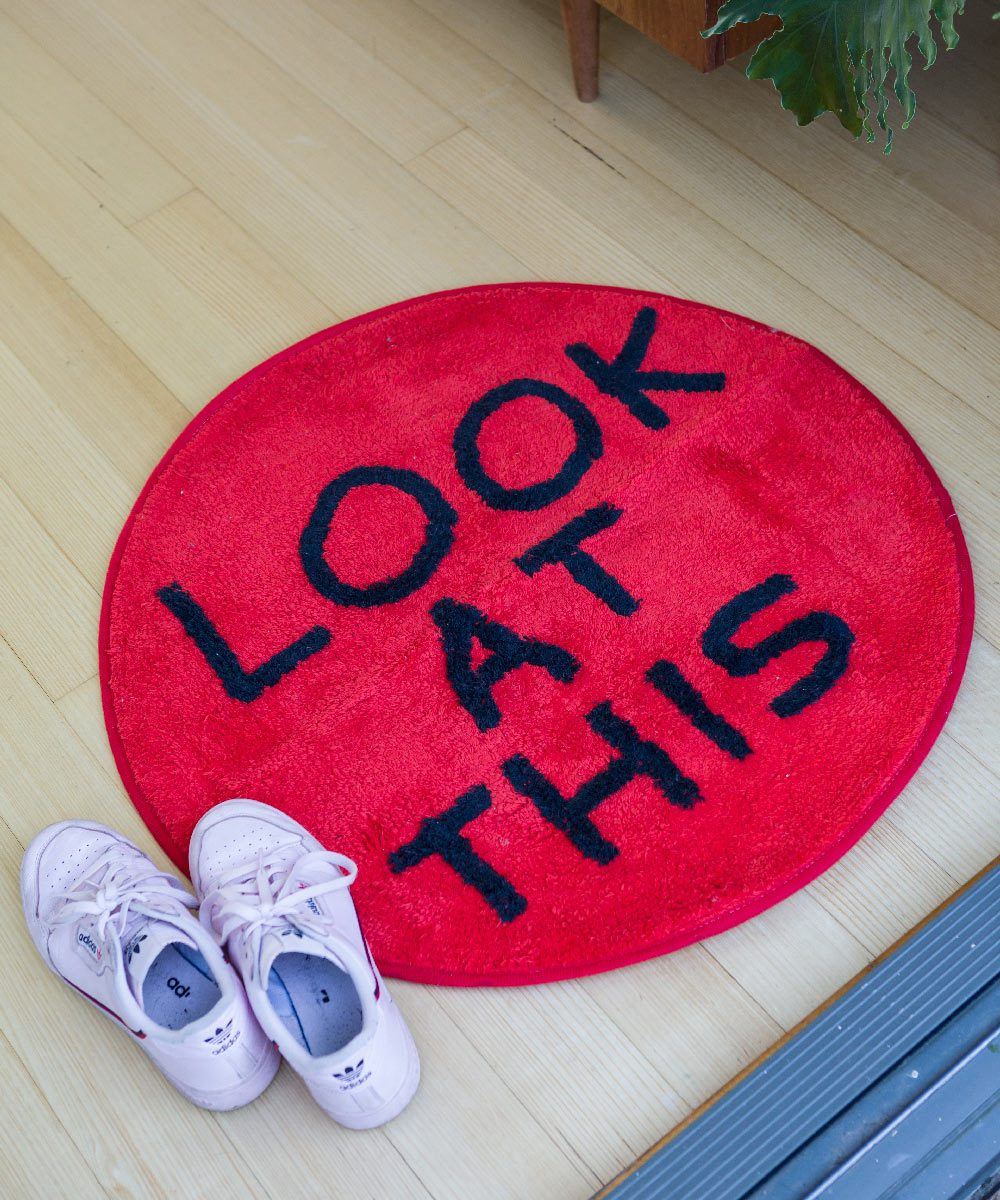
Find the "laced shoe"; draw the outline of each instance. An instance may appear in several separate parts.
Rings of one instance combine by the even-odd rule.
[[[335,1121],[354,1129],[372,1128],[394,1118],[410,1101],[419,1083],[419,1061],[413,1040],[372,959],[349,892],[358,870],[350,858],[325,850],[307,830],[278,809],[249,800],[230,800],[211,809],[196,826],[190,845],[190,873],[201,902],[201,920],[228,949],[229,957],[241,976],[255,1016],[282,1055],[302,1077],[314,1098]]]
[[[198,903],[176,878],[163,872],[133,844],[106,826],[86,821],[66,821],[47,827],[27,846],[20,872],[22,902],[30,935],[43,960],[55,974],[114,1021],[143,1049],[165,1076],[182,1094],[201,1107],[219,1110],[239,1107],[256,1098],[272,1080],[281,1059],[253,1016],[238,976],[192,913]]]

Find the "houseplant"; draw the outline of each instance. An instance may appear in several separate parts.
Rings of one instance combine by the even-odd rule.
[[[778,16],[782,26],[758,46],[746,70],[750,78],[771,78],[781,98],[781,105],[792,112],[800,125],[807,124],[827,110],[835,114],[842,125],[858,138],[863,132],[868,141],[874,141],[876,124],[885,134],[885,152],[892,150],[893,130],[889,114],[890,92],[896,95],[902,114],[901,128],[905,129],[914,116],[917,100],[908,80],[913,59],[908,44],[915,37],[926,67],[932,66],[938,53],[933,23],[946,49],[952,49],[959,41],[953,20],[964,10],[964,0],[727,0],[719,10],[717,21],[703,36],[720,35],[739,23],[751,22],[766,14]]]

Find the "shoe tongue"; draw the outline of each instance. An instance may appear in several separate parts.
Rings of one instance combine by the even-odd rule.
[[[261,941],[258,976],[265,984],[274,960],[282,953],[296,953],[324,958],[332,961],[338,966],[350,973],[352,957],[350,948],[339,934],[331,933],[321,939],[302,930],[287,920],[280,929],[269,931]]]
[[[173,944],[179,944],[197,951],[198,947],[191,937],[167,919],[151,918],[144,914],[136,914],[129,917],[122,941],[126,978],[135,999],[142,1007],[142,987],[150,968],[164,947]]]
[[[260,979],[266,980],[274,959],[280,954],[288,952],[313,955],[331,960],[350,972],[349,962],[353,961],[354,956],[342,936],[332,930],[312,935],[296,922],[293,914],[283,920],[280,926],[267,932],[261,941],[258,968]],[[299,862],[292,866],[285,887],[301,890],[328,880],[333,872],[338,873],[338,869],[324,863],[314,863],[305,867]],[[324,902],[326,897],[312,897],[303,904],[303,916],[305,920],[330,916]],[[345,947],[347,959],[342,958],[341,947]]]

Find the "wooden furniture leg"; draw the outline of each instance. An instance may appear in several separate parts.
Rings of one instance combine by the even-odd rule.
[[[561,0],[562,15],[568,41],[573,76],[578,99],[586,102],[593,101],[598,96],[599,8],[597,0]]]

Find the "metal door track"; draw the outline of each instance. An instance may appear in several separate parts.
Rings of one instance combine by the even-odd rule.
[[[1000,865],[993,865],[738,1083],[599,1195],[612,1200],[982,1200],[1000,1194]]]

